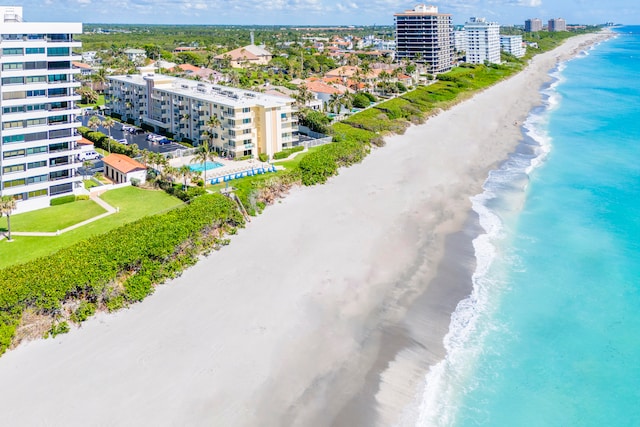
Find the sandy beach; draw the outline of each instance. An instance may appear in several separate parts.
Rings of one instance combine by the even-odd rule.
[[[294,190],[287,198],[269,208],[231,239],[231,245],[203,259],[180,277],[160,287],[146,301],[114,314],[100,314],[65,336],[24,344],[0,357],[0,410],[2,424],[16,426],[154,425],[219,426],[388,426],[412,419],[409,406],[428,367],[445,356],[442,341],[457,303],[469,293],[474,260],[470,241],[478,231],[468,198],[479,193],[489,171],[504,161],[522,139],[521,126],[531,109],[541,103],[539,90],[553,67],[605,34],[574,37],[552,52],[537,56],[523,72],[399,135],[387,139],[387,146],[375,150],[360,164],[342,171],[325,185]]]

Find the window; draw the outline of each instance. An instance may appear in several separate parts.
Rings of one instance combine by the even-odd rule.
[[[26,107],[26,111],[28,112],[35,111],[39,111],[46,110],[46,105],[44,104],[36,104],[32,105],[27,105]]]
[[[71,129],[62,129],[58,130],[54,130],[49,132],[49,138],[52,139],[67,137],[71,137]]]
[[[50,41],[61,42],[68,41],[72,41],[72,40],[69,34],[49,34],[47,35]]]
[[[24,78],[22,77],[5,77],[7,78],[2,78],[2,84],[4,85],[19,84],[23,84],[24,82]]]
[[[44,153],[47,153],[47,147],[45,146],[41,146],[39,147],[35,147],[29,148],[28,147],[26,151],[27,155],[32,155]]]
[[[48,136],[47,132],[46,131],[44,132],[39,132],[27,134],[25,136],[25,141],[29,142],[33,141],[42,140],[46,140]],[[45,153],[46,151],[46,146],[45,148]]]
[[[4,136],[2,139],[3,144],[22,142],[26,141],[24,135],[13,135],[11,136]]]
[[[56,166],[69,164],[69,157],[67,156],[63,156],[61,157],[50,159],[50,166]]]
[[[29,97],[39,97],[46,96],[46,91],[43,89],[39,90],[32,90],[26,91],[26,96]]]
[[[47,166],[47,162],[45,161],[38,161],[36,162],[32,162],[27,164],[27,168],[29,169],[33,169]]]
[[[40,118],[36,119],[30,119],[26,120],[26,126],[28,127],[33,126],[46,125],[47,123],[47,119],[45,118]]]
[[[47,48],[47,56],[69,56],[69,48],[67,47],[56,47],[52,48]]]
[[[3,155],[3,159],[5,159],[17,157],[21,157],[25,156],[25,150],[23,149],[19,150],[17,150],[5,151]]]
[[[6,64],[2,64],[2,70],[22,70],[23,68],[23,63],[4,63]]]
[[[24,106],[13,106],[11,107],[4,107],[3,110],[3,114],[8,114],[13,113],[24,112],[25,108]]]
[[[5,100],[19,99],[23,99],[27,96],[25,91],[16,91],[14,92],[6,92],[2,94],[2,99]]]
[[[28,83],[42,83],[46,82],[46,76],[28,76],[26,77],[25,78],[25,82]]]
[[[21,119],[20,121],[12,121],[3,123],[3,129],[20,128],[24,126],[24,123]]]
[[[24,69],[28,70],[41,69],[46,69],[47,67],[47,62],[45,61],[37,61],[33,62],[26,62],[24,65]]]
[[[41,182],[45,182],[48,180],[47,175],[39,175],[41,176],[28,177],[27,180],[27,184],[29,184]]]
[[[61,143],[51,144],[49,147],[49,151],[52,152],[63,151],[68,150],[68,142],[65,142]]]
[[[27,55],[34,54],[43,54],[45,53],[45,49],[44,47],[40,47],[38,48],[26,48],[25,52]]]
[[[66,183],[68,184],[63,184],[52,186],[51,185],[50,191],[50,195],[53,196],[59,194],[71,192],[73,189],[73,187],[71,183]]]
[[[3,56],[18,55],[23,55],[23,49],[21,48],[3,48],[2,50],[2,54]]]
[[[243,119],[242,123],[245,124],[249,124],[251,123],[251,119],[250,118],[247,118]]]
[[[47,69],[51,70],[64,69],[70,69],[71,65],[70,61],[55,61],[53,62],[49,62],[47,66]]]
[[[48,78],[49,83],[64,82],[65,82],[68,80],[66,74],[56,74],[52,75],[49,75]]]
[[[3,174],[10,173],[21,172],[25,170],[25,164],[21,164],[19,165],[6,166],[2,168],[2,170]]]
[[[61,115],[59,116],[55,116],[49,117],[49,124],[53,124],[66,123],[68,118],[69,117],[65,115]]]
[[[61,171],[57,171],[51,172],[48,177],[52,180],[64,179],[69,177],[69,170],[63,170]],[[46,178],[46,174],[44,177]],[[43,180],[46,181],[46,179]]]
[[[50,97],[66,96],[68,93],[66,88],[55,88],[53,89],[49,89],[48,93]]]
[[[244,107],[242,110],[243,113],[249,113],[251,111],[250,108],[251,107]]]
[[[20,179],[13,180],[7,181],[5,181],[3,186],[5,189],[19,186],[25,185],[25,181],[26,182],[24,178]]]
[[[243,132],[243,134],[249,134],[253,131],[250,129],[244,129]]]
[[[37,197],[46,196],[48,195],[48,193],[47,189],[40,189],[42,190],[31,191],[27,193],[28,198],[33,198]]]

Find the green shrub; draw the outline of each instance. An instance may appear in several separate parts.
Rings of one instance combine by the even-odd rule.
[[[49,330],[45,335],[45,337],[52,336],[50,337],[54,338],[58,335],[67,333],[70,331],[70,327],[68,323],[65,321],[61,322],[52,324],[51,328]]]
[[[50,206],[55,206],[73,202],[77,199],[75,195],[67,195],[65,196],[58,197],[50,200]]]
[[[353,101],[352,103],[354,107],[359,108],[364,108],[368,107],[371,103],[372,101],[364,94],[366,93],[359,93],[354,96]]]
[[[265,153],[260,153],[259,156],[259,160],[262,162],[267,162],[269,159],[267,154]]]
[[[75,198],[76,201],[87,200],[88,200],[91,198],[87,195],[77,195]]]
[[[78,307],[71,316],[70,318],[73,322],[77,323],[81,323],[90,317],[95,314],[96,308],[95,304],[86,301],[82,301]]]
[[[377,100],[377,98],[372,94],[368,92],[363,92],[363,95],[367,97],[368,98],[370,102],[376,102]]]
[[[296,146],[289,148],[287,148],[281,151],[276,153],[273,155],[273,159],[276,160],[283,159],[288,157],[292,154],[298,152],[303,151],[305,147],[301,145],[297,146]]]

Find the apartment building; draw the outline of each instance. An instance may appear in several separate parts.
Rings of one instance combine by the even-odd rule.
[[[500,45],[502,50],[518,58],[522,57],[526,54],[526,50],[523,44],[522,35],[500,35]]]
[[[396,51],[395,59],[400,60],[409,60],[425,64],[430,73],[441,73],[451,70],[454,59],[454,50],[452,16],[448,14],[438,13],[438,7],[419,4],[414,9],[394,14],[395,23]]]
[[[525,20],[525,32],[537,32],[542,30],[542,20],[537,18],[532,18],[534,19],[529,19]]]
[[[262,152],[270,156],[277,152],[296,144],[298,129],[295,102],[292,98],[270,95],[257,92],[158,74],[147,68],[141,68],[141,75],[108,76],[109,86],[106,91],[106,103],[112,113],[139,125],[146,124],[161,133],[171,134],[178,140],[187,140],[198,146],[205,138],[213,144],[213,148],[220,153],[234,157],[250,156],[257,158]],[[221,124],[213,128],[207,124],[214,115]]]
[[[548,31],[552,32],[563,31],[567,31],[566,21],[562,18],[553,18],[548,21]]]
[[[474,64],[482,64],[486,62],[499,64],[501,62],[500,55],[500,43],[499,24],[495,22],[489,22],[484,18],[471,17],[469,21],[465,23],[464,28],[467,35],[467,41],[466,62]]]
[[[22,22],[22,7],[12,7],[2,6],[0,11],[0,89],[2,94],[0,102],[0,120],[2,125],[0,131],[0,195],[13,197],[18,200],[16,213],[47,207],[51,197],[72,193],[82,187],[82,177],[76,171],[81,164],[77,158],[80,151],[76,143],[80,138],[74,130],[80,125],[75,119],[80,112],[75,103],[81,99],[74,92],[81,84],[74,81],[74,75],[81,72],[72,66],[72,61],[80,58],[72,55],[72,48],[80,47],[81,43],[74,40],[74,35],[82,33],[82,23],[56,23]]]
[[[462,29],[454,31],[453,35],[454,43],[454,47],[456,52],[466,52],[467,48],[467,35],[465,29]]]

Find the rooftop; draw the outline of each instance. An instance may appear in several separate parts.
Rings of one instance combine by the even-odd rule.
[[[104,163],[125,174],[138,170],[143,170],[147,168],[144,165],[129,157],[121,154],[112,153],[102,159]]]
[[[108,79],[142,86],[146,86],[148,80],[153,80],[155,89],[161,90],[179,95],[183,95],[208,101],[236,107],[250,107],[258,104],[267,107],[271,107],[284,106],[285,104],[295,102],[290,98],[285,98],[253,91],[197,81],[158,74],[154,74],[142,75],[139,74],[135,75],[130,75],[110,76]]]

